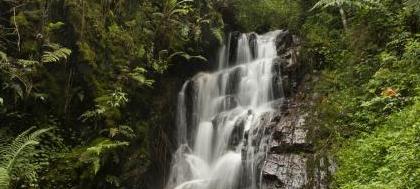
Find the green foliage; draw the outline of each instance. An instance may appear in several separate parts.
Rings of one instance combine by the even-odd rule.
[[[84,113],[79,117],[84,121],[86,121],[90,119],[97,120],[101,118],[102,117],[106,117],[109,119],[114,119],[112,118],[119,115],[118,107],[119,108],[124,105],[128,102],[127,93],[122,92],[121,88],[116,90],[114,91],[109,91],[109,94],[103,95],[95,99],[96,103],[97,103],[94,110],[89,110]]]
[[[98,140],[94,141],[92,145],[85,150],[85,151],[81,153],[80,157],[80,161],[85,164],[89,164],[90,170],[88,171],[91,171],[93,175],[97,174],[101,166],[101,160],[103,156],[103,154],[108,153],[111,151],[124,146],[128,146],[129,143],[127,142],[112,141],[107,139],[96,139]]]
[[[0,52],[0,61],[1,63],[8,62],[7,54],[1,51]]]
[[[106,129],[102,131],[102,133],[107,132],[109,138],[118,138],[116,137],[122,138],[133,139],[137,136],[134,134],[134,130],[130,127],[126,125],[119,125],[121,126],[110,128],[111,129]]]
[[[153,85],[154,81],[146,78],[145,74],[147,73],[147,70],[143,68],[139,67],[136,67],[128,74],[130,77],[141,85],[144,85],[150,87]]]
[[[42,57],[42,62],[45,63],[54,63],[64,59],[67,60],[71,53],[71,50],[67,48],[60,47],[59,45],[55,44],[50,44],[49,47],[50,49],[51,47],[52,51],[45,51]]]
[[[19,135],[12,141],[8,144],[6,143],[10,141],[2,141],[0,152],[0,187],[5,188],[9,187],[11,183],[15,180],[23,179],[28,181],[33,182],[37,180],[37,169],[39,169],[38,165],[31,162],[37,153],[35,146],[39,144],[40,136],[52,129],[51,128],[41,129],[34,131],[34,127],[30,128]]]
[[[236,15],[236,19],[238,23],[245,31],[249,31],[266,32],[275,29],[287,29],[295,31],[299,30],[300,18],[302,13],[302,9],[298,1],[278,0],[237,0],[233,1],[233,5],[237,11]]]
[[[320,93],[322,97],[316,107],[316,114],[313,121],[319,131],[318,136],[320,140],[315,143],[320,148],[330,147],[332,153],[336,155],[338,160],[338,171],[334,177],[333,188],[418,188],[420,183],[419,176],[418,138],[419,134],[418,120],[420,79],[419,72],[419,19],[408,1],[398,2],[386,1],[318,1],[314,8],[323,8],[319,11],[309,16],[305,22],[303,33],[307,41],[305,55],[311,57],[317,61],[316,69],[320,70],[320,80],[316,82],[314,92]],[[341,32],[339,25],[341,20],[328,7],[339,8],[344,7],[349,20],[347,32]]]
[[[37,182],[17,181],[33,188],[39,188],[38,182],[42,188],[100,188],[123,187],[122,178],[123,168],[129,162],[121,160],[132,156],[141,157],[134,169],[147,170],[150,165],[150,139],[153,134],[149,129],[160,123],[148,124],[155,100],[156,92],[153,88],[170,66],[182,62],[206,62],[206,56],[210,55],[215,46],[223,41],[223,21],[210,0],[188,1],[171,0],[153,1],[116,0],[96,1],[64,0],[56,1],[38,0],[1,1],[0,5],[0,97],[0,120],[10,135],[28,128],[23,125],[36,125],[40,127],[56,126],[56,133],[50,135],[62,144],[60,145],[51,144],[56,140],[48,140],[37,146],[41,151],[33,161],[43,167],[38,172],[44,176]],[[137,141],[128,147],[126,141]],[[141,150],[137,151],[133,146],[140,146]],[[79,159],[82,154],[85,159]]]
[[[380,5],[378,0],[319,0],[313,7],[312,9],[319,8],[337,7],[346,6],[352,6],[362,8],[371,8],[375,6]]]
[[[382,126],[371,134],[360,138],[348,141],[348,147],[339,151],[338,155],[340,163],[340,167],[339,171],[336,175],[336,184],[341,188],[420,188],[420,160],[419,153],[420,149],[419,145],[420,121],[418,115],[420,112],[420,102],[414,105],[406,108],[402,111],[391,116],[384,122]]]

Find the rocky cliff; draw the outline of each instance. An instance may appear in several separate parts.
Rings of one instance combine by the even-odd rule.
[[[271,130],[265,134],[272,136],[268,145],[268,152],[262,167],[262,188],[267,189],[290,189],[311,188],[318,189],[328,188],[328,181],[331,175],[335,170],[335,164],[332,158],[315,149],[314,144],[315,130],[308,121],[309,111],[313,101],[317,99],[316,95],[309,94],[310,84],[316,76],[310,73],[310,65],[302,64],[299,59],[300,47],[300,40],[295,36],[285,31],[278,36],[276,46],[279,57],[275,61],[274,70],[278,73],[276,79],[273,83],[277,86],[282,86],[284,93],[284,98],[277,105],[277,110],[276,114],[269,117],[262,118],[270,121],[262,122],[261,127],[267,127]]]

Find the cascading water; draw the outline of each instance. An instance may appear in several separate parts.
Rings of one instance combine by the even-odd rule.
[[[265,121],[265,115],[274,113],[271,103],[281,98],[281,86],[273,87],[274,76],[280,74],[274,71],[274,60],[277,56],[276,45],[276,37],[283,31],[274,31],[263,35],[249,34],[239,34],[236,41],[230,41],[234,37],[230,36],[228,42],[220,50],[218,71],[211,73],[200,73],[185,83],[178,97],[177,120],[177,139],[179,147],[174,155],[169,179],[167,183],[167,189],[260,189],[261,168],[267,152],[269,137],[261,123]],[[231,44],[237,47],[232,49]]]

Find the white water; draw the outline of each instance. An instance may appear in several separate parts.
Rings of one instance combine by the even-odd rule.
[[[178,149],[174,155],[170,176],[167,185],[166,189],[237,189],[241,188],[252,189],[259,189],[260,168],[267,151],[267,138],[262,137],[265,128],[259,127],[263,115],[273,111],[270,104],[274,99],[272,83],[273,77],[273,61],[277,56],[275,42],[276,36],[282,31],[275,31],[257,37],[257,56],[253,61],[249,41],[249,34],[241,34],[237,41],[238,45],[236,52],[230,52],[230,35],[227,44],[222,47],[219,54],[219,70],[213,73],[200,73],[185,83],[178,97],[177,124]],[[235,53],[237,60],[233,63],[228,61],[230,53]]]

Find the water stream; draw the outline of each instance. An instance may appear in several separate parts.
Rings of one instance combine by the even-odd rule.
[[[166,189],[260,189],[261,170],[267,151],[267,146],[270,135],[264,135],[265,129],[260,123],[266,121],[263,116],[273,113],[272,103],[281,98],[279,91],[281,87],[273,87],[273,78],[277,73],[273,71],[273,61],[277,56],[275,41],[277,36],[283,31],[274,31],[263,35],[249,34],[240,34],[235,37],[230,35],[225,45],[220,48],[218,70],[212,73],[199,73],[184,84],[178,96],[177,121],[177,140],[179,148],[173,156],[173,161]],[[232,49],[231,44],[237,47]]]

